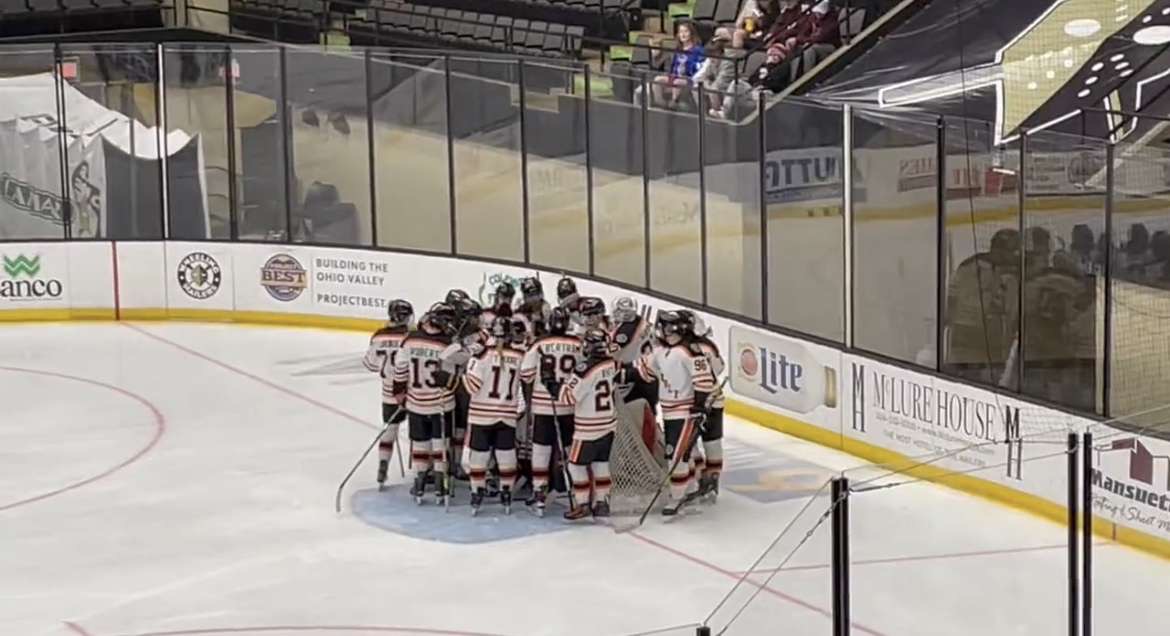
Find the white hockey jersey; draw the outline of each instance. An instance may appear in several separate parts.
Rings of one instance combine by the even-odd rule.
[[[394,329],[387,327],[383,327],[375,332],[372,336],[366,353],[363,359],[363,364],[368,371],[379,373],[382,380],[382,398],[384,403],[391,404],[396,402],[393,390],[395,358],[403,342],[408,335],[405,328]]]
[[[719,386],[720,378],[726,369],[726,364],[714,342],[710,339],[706,337],[697,337],[694,343],[698,344],[703,353],[710,368],[712,377],[715,383],[714,393],[712,404],[713,409],[723,409],[725,400],[723,391]]]
[[[697,344],[688,345],[684,344],[670,345],[660,343],[652,348],[651,352],[643,355],[634,366],[646,382],[657,381],[659,386],[659,402],[665,419],[687,419],[696,392],[710,393],[716,388],[714,377],[701,347]]]
[[[470,397],[468,422],[473,425],[488,425],[500,422],[515,427],[521,402],[520,373],[524,352],[510,347],[491,346],[469,360],[466,371],[463,376],[463,383]]]
[[[403,342],[395,360],[394,373],[394,392],[396,400],[405,395],[405,405],[408,412],[419,414],[441,414],[454,408],[454,394],[450,387],[439,384],[433,373],[443,367],[442,355],[451,344],[448,338],[417,331],[410,334]]]
[[[559,398],[563,402],[572,405],[574,417],[574,440],[589,441],[599,439],[616,429],[616,404],[621,398],[617,390],[622,365],[613,358],[591,363],[585,362],[579,363],[566,384],[562,386]]]
[[[572,405],[567,402],[558,400],[554,414],[553,401],[540,376],[544,364],[550,363],[555,367],[557,380],[563,383],[568,381],[581,358],[581,345],[579,339],[569,336],[560,336],[550,335],[539,339],[530,347],[524,357],[521,368],[521,378],[524,383],[533,385],[532,402],[532,413],[542,415],[567,415],[573,412]]]

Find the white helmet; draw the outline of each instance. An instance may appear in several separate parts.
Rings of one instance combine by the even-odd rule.
[[[616,299],[613,306],[612,315],[616,323],[620,323],[633,322],[638,316],[638,307],[637,302],[631,297],[627,296],[623,296]]]

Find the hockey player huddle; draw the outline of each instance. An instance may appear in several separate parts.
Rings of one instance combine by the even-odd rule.
[[[400,423],[408,422],[413,483],[410,494],[422,505],[430,486],[438,502],[449,504],[454,481],[470,481],[472,514],[477,514],[487,497],[495,495],[508,514],[519,478],[532,488],[526,503],[541,517],[550,501],[550,488],[563,483],[570,497],[566,520],[610,516],[610,457],[614,447],[619,403],[642,399],[650,413],[661,410],[663,443],[671,488],[663,514],[676,515],[681,506],[701,498],[715,500],[722,466],[722,396],[718,379],[725,365],[706,329],[689,310],[659,311],[652,328],[631,297],[618,298],[609,316],[601,298],[580,296],[572,279],[562,277],[557,286],[557,307],[545,301],[541,282],[534,277],[521,280],[519,299],[512,283],[500,282],[487,309],[460,290],[453,290],[415,321],[413,307],[405,300],[390,300],[386,326],[373,333],[364,366],[381,374],[385,431],[379,443],[378,484],[384,484]],[[695,448],[701,438],[703,453]]]

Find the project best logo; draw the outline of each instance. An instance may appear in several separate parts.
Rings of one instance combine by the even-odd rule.
[[[12,301],[51,301],[60,300],[63,296],[63,284],[61,280],[50,277],[41,276],[42,263],[40,254],[31,257],[24,254],[2,256],[3,269],[7,279],[0,281],[0,299]]]

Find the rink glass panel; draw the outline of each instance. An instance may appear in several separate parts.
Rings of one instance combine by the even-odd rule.
[[[1098,308],[1098,275],[1104,271],[1096,254],[1096,245],[1105,228],[1106,150],[1103,142],[1053,132],[1043,131],[1028,136],[1025,157],[1023,259],[1024,263],[1023,326],[1021,344],[1022,393],[1088,412],[1102,412],[1099,362],[1102,358],[1098,320],[1103,318],[1103,301]]]
[[[666,110],[652,100],[646,118],[646,172],[649,188],[650,287],[667,294],[696,302],[702,301],[700,190],[699,118],[692,113]],[[695,92],[686,89],[679,99],[693,101],[699,99]]]
[[[456,252],[463,256],[496,258],[516,262],[524,262],[523,208],[520,110],[518,100],[518,64],[512,61],[452,57],[448,59],[449,81],[450,133],[453,139],[456,224]]]
[[[853,342],[857,348],[934,369],[936,364],[938,244],[939,214],[938,124],[934,118],[905,116],[892,117],[880,112],[857,109],[853,111],[852,193],[853,211]],[[966,174],[962,155],[955,156],[954,165],[947,165],[947,177]],[[956,195],[965,194],[964,187],[957,183]]]
[[[594,260],[594,276],[641,287],[646,284],[645,258],[646,238],[644,227],[646,208],[643,150],[643,108],[628,101],[633,92],[640,89],[642,78],[616,74],[606,75],[594,74],[598,84],[609,83],[611,91],[594,90],[588,105],[591,119],[590,138],[592,152]]]
[[[287,142],[284,132],[290,127],[282,107],[286,102],[282,93],[281,50],[275,47],[256,47],[237,45],[232,47],[232,62],[238,70],[238,78],[234,83],[232,140],[235,145],[234,168],[237,191],[238,234],[241,239],[260,241],[288,241],[288,218],[292,216],[292,201],[288,198],[289,166],[284,159]]]
[[[451,249],[450,205],[451,201],[449,160],[445,58],[437,55],[379,52],[371,52],[369,76],[373,125],[377,234],[377,246],[449,253]]]
[[[60,144],[53,140],[46,142],[36,134],[18,132],[17,121],[0,122],[4,136],[10,139],[21,138],[20,148],[0,150],[0,173],[11,175],[28,175],[21,181],[31,181],[31,171],[35,169],[40,174],[46,174],[41,187],[45,195],[59,201],[62,199],[60,173],[61,157]],[[0,220],[0,240],[12,240],[65,239],[65,223],[60,213],[36,215],[23,210],[10,219]],[[7,80],[24,76],[53,73],[55,66],[54,49],[50,46],[19,46],[4,49],[0,54],[0,77]],[[55,87],[51,84],[38,82],[34,86],[31,82],[25,89],[30,99],[51,109],[57,104]],[[37,165],[49,166],[43,169]]]
[[[766,156],[763,176],[767,210],[768,321],[772,324],[837,342],[842,341],[844,334],[844,235],[843,114],[841,109],[787,101],[769,105],[766,111],[764,125]]]
[[[566,86],[572,83],[579,69],[559,64],[526,61],[519,68],[524,89],[524,136],[527,174],[528,246],[530,263],[562,271],[587,272],[589,268],[589,235],[586,154],[586,103],[584,99],[583,80],[577,96],[563,95]]]
[[[292,156],[290,195],[293,201],[293,236],[296,241],[332,244],[368,246],[372,244],[371,199],[365,61],[360,50],[349,54],[334,54],[288,48],[286,61],[287,77],[286,107],[290,121],[289,150]]]
[[[941,370],[954,377],[1013,390],[1017,388],[1018,356],[1011,356],[1018,325],[1020,255],[1019,146],[993,146],[991,124],[948,118],[944,126],[948,160],[953,156],[969,185],[968,195],[946,199],[942,286],[940,292],[944,294]]]
[[[759,138],[761,124],[756,102],[739,95],[718,94],[719,102],[732,104],[726,118],[704,117],[703,159],[706,226],[706,300],[711,307],[758,320],[762,318],[761,247],[760,167]]]
[[[215,239],[224,240],[233,238],[234,209],[231,182],[232,167],[229,160],[229,134],[227,94],[224,71],[231,66],[231,55],[228,47],[199,44],[169,44],[163,47],[163,82],[165,113],[164,121],[167,134],[180,131],[198,139],[198,151],[202,153],[202,161],[184,161],[167,143],[166,181],[170,238],[184,240]],[[206,210],[203,214],[194,209],[174,205],[187,193],[204,192]]]

